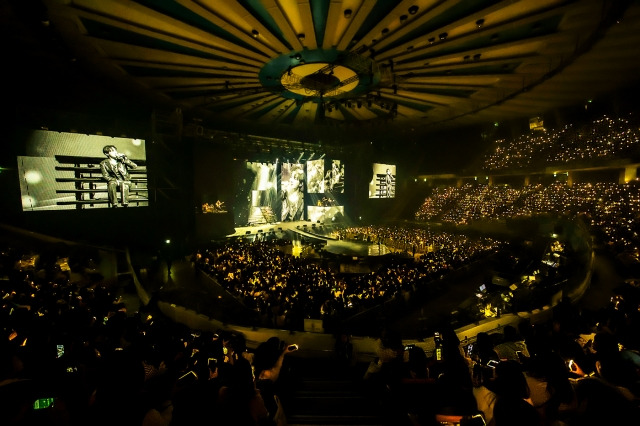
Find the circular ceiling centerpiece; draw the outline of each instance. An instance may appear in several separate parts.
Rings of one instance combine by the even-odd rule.
[[[288,53],[273,59],[265,64],[259,72],[260,82],[264,88],[286,98],[320,103],[330,99],[354,98],[364,95],[379,85],[380,81],[380,74],[377,64],[372,59],[353,52],[345,52],[332,49],[315,49]]]
[[[306,97],[310,96],[326,98],[339,96],[351,91],[357,87],[360,80],[356,72],[344,66],[320,62],[321,63],[305,64],[294,67],[284,72],[280,80],[283,87],[289,91]]]

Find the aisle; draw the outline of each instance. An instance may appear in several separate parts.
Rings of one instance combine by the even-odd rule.
[[[381,401],[384,397],[367,388],[361,380],[366,368],[363,364],[346,369],[338,367],[334,361],[328,360],[295,359],[291,358],[282,383],[282,402],[289,426],[333,425],[380,426],[404,426],[409,424],[408,418],[385,407]]]

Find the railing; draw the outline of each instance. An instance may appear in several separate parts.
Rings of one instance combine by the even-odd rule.
[[[59,165],[55,167],[57,185],[56,194],[73,194],[73,199],[62,199],[57,201],[57,205],[72,205],[79,209],[83,209],[101,207],[109,204],[107,182],[103,179],[99,164],[105,157],[58,156],[55,157]],[[148,205],[147,171],[145,161],[137,159],[133,161],[139,166],[129,171],[131,178],[129,205],[136,206],[144,206]]]

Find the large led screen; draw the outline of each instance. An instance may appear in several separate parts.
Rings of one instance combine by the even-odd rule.
[[[326,164],[324,159],[312,160],[307,161],[307,193],[313,194],[316,193],[344,193],[344,166],[340,160],[331,160],[330,164]]]
[[[304,188],[305,178],[304,165],[297,163],[283,163],[281,169],[281,198],[282,202],[281,207],[281,221],[296,221],[304,219]]]
[[[325,184],[326,192],[340,193],[344,193],[344,165],[338,160],[332,160],[330,169],[326,171],[325,180]]]
[[[35,130],[28,136],[25,146],[25,155],[18,156],[18,173],[23,211],[60,210],[148,206],[148,196],[145,141],[140,139],[79,134],[41,130]]]
[[[396,166],[392,165],[377,163],[373,163],[371,180],[369,184],[369,198],[395,198]]]
[[[237,216],[235,220],[236,225],[242,226],[276,222],[276,216],[280,203],[277,192],[277,163],[251,162],[245,162],[245,174],[237,183],[238,187],[236,193],[235,211]]]
[[[307,161],[307,193],[325,193],[325,182],[324,178],[325,174],[324,169],[324,159],[320,159],[316,160],[311,160]]]
[[[344,206],[308,206],[307,209],[308,220],[314,223],[328,223],[341,220],[344,216]]]

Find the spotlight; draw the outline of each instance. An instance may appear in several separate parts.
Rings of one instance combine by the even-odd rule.
[[[305,34],[303,33],[301,33],[297,35],[297,37],[299,40],[299,41],[303,42],[305,39]]]
[[[383,35],[389,32],[389,29],[388,28],[384,28],[382,31],[382,33]]]
[[[416,14],[419,9],[419,7],[415,5],[412,5],[408,10],[409,14],[414,15]]]
[[[430,37],[428,40],[429,44],[433,44],[435,41],[435,37]]]
[[[479,52],[477,55],[476,53],[473,57],[473,60],[476,61],[478,61],[480,59],[481,55]]]
[[[257,38],[259,34],[258,30],[254,29],[252,31],[252,36],[255,38]]]
[[[484,25],[485,20],[483,18],[476,20],[476,25],[479,29],[480,28]]]
[[[293,58],[299,61],[300,59],[301,61],[302,57],[300,53],[297,53],[293,55]]]
[[[406,22],[407,18],[408,19],[407,15],[401,15],[399,19],[400,19],[400,23],[402,23]]]
[[[344,10],[344,16],[347,20],[348,19],[352,16],[352,11],[351,9],[348,9]]]
[[[444,33],[439,34],[439,39],[443,41],[448,37],[448,33],[446,32],[442,32]]]

